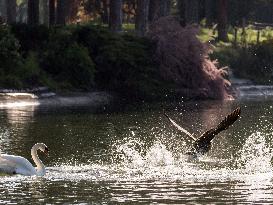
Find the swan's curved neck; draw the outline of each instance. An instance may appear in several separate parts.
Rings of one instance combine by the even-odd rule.
[[[44,175],[45,173],[45,167],[41,160],[40,160],[38,156],[37,151],[39,148],[39,147],[34,145],[31,150],[31,155],[33,160],[37,167],[36,170],[36,174],[39,175]]]

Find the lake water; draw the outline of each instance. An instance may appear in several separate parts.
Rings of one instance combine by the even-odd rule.
[[[47,158],[40,152],[41,158],[47,167],[47,173],[44,177],[0,176],[0,204],[60,204],[113,204],[120,203],[133,204],[137,203],[180,204],[209,204],[238,203],[273,204],[273,168],[271,164],[273,141],[273,101],[241,101],[219,102],[212,101],[170,104],[138,105],[133,105],[116,112],[96,114],[86,106],[61,106],[11,105],[0,108],[0,149],[2,153],[14,154],[23,156],[30,160],[30,148],[37,142],[43,142],[50,148],[50,154]],[[174,119],[185,128],[198,136],[202,132],[216,124],[227,114],[238,106],[242,106],[242,116],[232,127],[215,138],[211,152],[195,162],[187,162],[183,154],[190,145],[188,138],[172,127],[163,115],[163,109]]]

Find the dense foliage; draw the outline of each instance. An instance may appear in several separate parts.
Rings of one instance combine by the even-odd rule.
[[[269,84],[273,84],[273,41],[269,39],[269,40],[263,42],[259,44],[251,44],[246,47],[240,47],[222,46],[218,46],[213,53],[211,57],[218,60],[222,65],[227,65],[232,68],[234,73],[237,77],[250,79],[256,83]]]
[[[168,0],[140,1],[134,0],[114,1],[104,0],[100,1],[94,0],[46,1],[41,2],[35,1],[19,0],[21,1],[0,1],[0,24],[5,24],[10,26],[2,26],[0,32],[0,86],[20,88],[46,85],[56,90],[82,90],[103,89],[116,91],[126,96],[132,96],[138,98],[156,97],[176,94],[178,89],[188,97],[193,96],[215,98],[225,98],[228,83],[223,77],[223,69],[218,69],[216,64],[209,59],[208,50],[203,44],[209,41],[216,46],[215,52],[211,55],[213,59],[218,59],[221,65],[233,68],[236,76],[252,79],[256,82],[272,83],[272,47],[269,39],[272,38],[273,0]],[[159,19],[164,19],[171,14],[178,17],[180,21],[157,23]],[[195,37],[197,33],[192,24],[203,26],[197,40]],[[150,40],[134,36],[136,35],[146,36],[151,31],[149,35]],[[86,24],[87,22],[101,25],[101,27]],[[28,24],[13,24],[16,22],[24,22]],[[105,28],[108,26],[112,32]]]
[[[55,90],[89,90],[100,89],[117,92],[132,99],[155,99],[169,97],[204,98],[222,99],[226,97],[226,82],[221,75],[221,71],[207,58],[207,50],[204,46],[195,36],[195,31],[182,28],[178,21],[169,21],[170,18],[163,18],[163,27],[161,21],[152,28],[148,38],[142,38],[127,34],[113,34],[107,28],[90,25],[75,25],[58,27],[30,26],[19,24],[2,27],[0,42],[3,45],[0,52],[1,68],[0,86],[6,88],[23,88],[37,86],[47,86]],[[173,29],[180,31],[175,33]]]
[[[19,50],[20,46],[18,41],[9,31],[6,27],[2,26],[0,28],[0,63],[1,61],[0,68],[0,83],[3,84],[7,86],[21,86],[21,82],[19,81],[17,76],[19,71],[22,66],[22,60],[23,60],[19,52]]]
[[[229,84],[228,81],[223,78],[222,74],[226,73],[222,69],[218,69],[216,65],[208,57],[208,52],[209,50],[207,46],[199,41],[196,36],[198,30],[194,27],[182,27],[177,19],[173,17],[166,17],[160,19],[154,23],[150,30],[149,34],[154,40],[158,42],[156,52],[156,57],[159,62],[161,75],[168,81],[175,82],[176,86],[176,91],[186,97],[199,98],[224,99],[228,97],[227,88]]]
[[[29,26],[22,24],[16,24],[9,27],[3,26],[0,40],[1,48],[0,52],[1,68],[2,73],[0,83],[0,87],[18,88],[45,85],[57,90],[80,90],[105,89],[119,92],[125,96],[132,96],[136,98],[158,97],[161,93],[158,92],[164,85],[157,71],[157,66],[153,58],[154,43],[144,38],[140,38],[128,35],[113,34],[104,28],[90,25],[80,26],[53,27],[49,28],[42,26]],[[16,71],[12,70],[16,67]]]
[[[154,92],[157,92],[159,87],[164,85],[162,82],[160,86],[160,78],[157,72],[157,67],[152,57],[154,44],[150,41],[148,39],[135,37],[131,35],[114,35],[105,29],[98,29],[94,27],[81,27],[74,32],[75,37],[80,44],[88,48],[90,55],[94,57],[95,64],[97,69],[96,78],[97,85],[102,88],[110,88],[114,90],[117,90],[127,95],[140,96],[146,96],[160,95]]]

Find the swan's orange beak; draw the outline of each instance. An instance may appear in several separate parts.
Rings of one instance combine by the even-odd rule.
[[[49,150],[46,146],[44,151],[45,155],[48,155],[49,151]]]

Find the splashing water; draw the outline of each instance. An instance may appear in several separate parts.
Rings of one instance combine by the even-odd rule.
[[[241,151],[240,164],[241,162],[242,167],[244,167],[246,171],[250,173],[253,172],[261,172],[259,173],[265,172],[269,172],[272,170],[271,161],[273,154],[271,148],[267,145],[265,137],[261,132],[256,132],[251,135],[246,141]]]
[[[209,179],[213,181],[230,179],[237,180],[246,179],[244,180],[257,183],[257,176],[259,176],[258,182],[262,179],[267,178],[272,175],[272,170],[271,161],[273,154],[271,149],[266,142],[265,135],[259,132],[252,134],[248,137],[241,150],[238,158],[234,159],[234,167],[225,164],[225,160],[217,159],[206,156],[202,157],[197,161],[191,162],[187,162],[182,153],[179,158],[173,157],[177,155],[176,150],[170,151],[164,144],[159,141],[155,141],[153,145],[145,152],[135,148],[144,145],[136,140],[128,140],[125,144],[116,145],[116,150],[115,154],[118,155],[120,161],[109,164],[95,164],[91,162],[90,164],[79,164],[75,163],[63,164],[57,164],[56,166],[47,168],[48,169],[46,177],[51,180],[64,180],[78,181],[82,180],[97,181],[107,181],[115,180],[120,181],[173,180],[184,180],[205,181]],[[0,178],[2,180],[9,180],[10,176]],[[14,178],[18,181],[18,176]],[[24,181],[24,177],[20,177]]]
[[[201,157],[198,161],[190,162],[185,161],[185,157],[177,158],[172,156],[177,155],[176,151],[171,152],[165,145],[158,141],[157,141],[145,152],[137,150],[135,146],[141,146],[137,140],[133,140],[117,146],[115,154],[119,155],[120,162],[116,162],[112,164],[106,164],[102,165],[98,164],[82,165],[61,165],[54,168],[49,168],[51,172],[48,177],[53,178],[61,178],[82,180],[109,181],[109,180],[126,181],[167,180],[198,180],[205,181],[209,179],[213,181],[218,180],[225,180],[229,179],[237,180],[248,179],[252,178],[253,181],[257,182],[257,175],[260,181],[262,175],[268,177],[272,175],[271,159],[273,155],[270,148],[267,144],[264,136],[261,132],[257,132],[250,135],[245,142],[238,158],[234,159],[234,167],[225,164],[226,160],[217,159],[207,156]],[[239,164],[239,168],[235,163]]]
[[[177,155],[176,150],[169,150],[161,141],[155,141],[152,146],[148,148],[146,152],[140,150],[138,147],[143,145],[136,140],[128,140],[128,142],[116,146],[116,153],[120,158],[120,162],[114,162],[110,164],[77,164],[71,162],[70,164],[59,164],[53,167],[48,167],[46,176],[44,178],[17,176],[7,176],[1,177],[2,187],[9,188],[19,187],[23,184],[36,184],[50,182],[48,186],[52,184],[58,183],[62,184],[64,190],[69,189],[69,186],[77,187],[87,183],[98,184],[99,187],[106,183],[108,188],[114,192],[112,201],[126,201],[126,197],[138,198],[131,193],[146,192],[154,193],[155,197],[161,197],[161,193],[165,195],[166,199],[180,200],[179,195],[176,196],[180,190],[184,190],[183,183],[193,187],[188,189],[186,193],[193,194],[195,188],[204,184],[217,184],[218,188],[223,191],[223,186],[228,186],[230,180],[235,183],[234,190],[245,190],[240,196],[245,196],[245,201],[252,202],[261,201],[269,197],[272,193],[270,189],[272,182],[272,168],[270,162],[272,156],[272,152],[266,142],[265,137],[262,133],[257,132],[250,135],[247,139],[243,147],[237,160],[241,163],[241,167],[235,169],[224,164],[221,166],[214,166],[214,163],[220,162],[221,158],[217,160],[208,156],[203,157],[193,163],[187,162],[179,158],[173,157]],[[207,193],[201,188],[200,196]],[[202,166],[202,162],[204,164],[210,163],[210,167]],[[122,194],[118,193],[122,190]],[[173,198],[170,194],[174,194]]]
[[[167,149],[164,145],[159,142],[156,142],[150,149],[147,153],[145,157],[145,160],[148,165],[157,166],[166,166],[174,164],[174,159],[171,152],[167,150]]]
[[[273,204],[273,169],[270,162],[272,155],[272,142],[273,134],[272,102],[266,103],[250,103],[248,107],[244,107],[244,116],[230,129],[221,133],[213,142],[211,152],[195,161],[188,161],[185,154],[191,143],[177,131],[170,126],[162,114],[151,108],[120,113],[94,115],[86,107],[69,109],[52,109],[40,107],[36,109],[21,107],[17,109],[0,110],[1,125],[0,146],[3,153],[20,155],[30,159],[29,149],[36,141],[44,141],[51,150],[49,157],[40,156],[47,167],[47,174],[43,177],[8,176],[0,175],[0,204],[19,203],[29,204],[42,203],[47,204],[68,203],[86,204],[90,202],[100,204],[115,204],[119,203],[134,204],[139,202],[145,204],[157,203],[162,204],[232,204]],[[224,113],[229,112],[236,105],[224,103],[218,106],[211,102],[199,103],[189,105],[185,103],[172,112],[172,106],[166,109],[177,121],[191,132],[197,134],[214,125]]]

